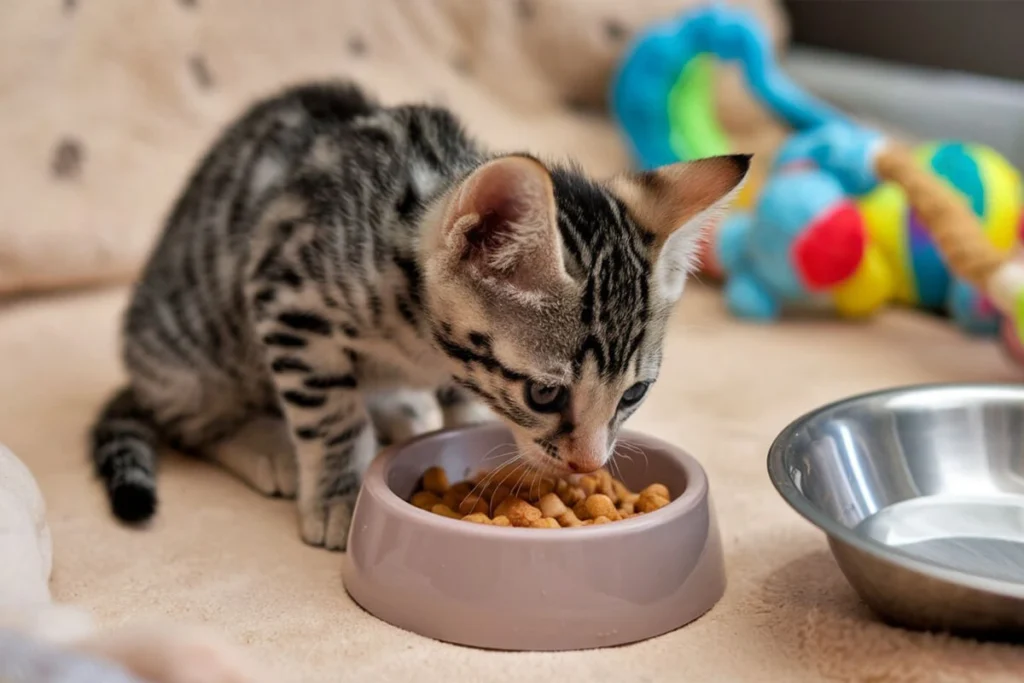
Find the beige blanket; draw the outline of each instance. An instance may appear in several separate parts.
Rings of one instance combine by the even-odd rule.
[[[83,436],[101,400],[120,380],[114,335],[126,292],[118,288],[7,303],[0,312],[0,436],[33,470],[46,496],[54,542],[53,598],[87,607],[109,626],[146,614],[209,624],[246,646],[274,679],[286,682],[617,681],[1010,681],[1024,678],[1024,654],[1016,648],[906,632],[880,625],[860,604],[830,558],[823,536],[789,510],[768,483],[763,457],[774,434],[799,413],[850,393],[901,383],[952,380],[1019,380],[1021,373],[988,342],[967,340],[942,322],[896,311],[865,325],[797,321],[766,328],[746,326],[724,316],[718,292],[696,288],[687,293],[668,337],[663,377],[631,426],[688,447],[709,471],[725,545],[730,586],[715,610],[682,630],[637,645],[590,653],[514,654],[477,651],[428,641],[383,624],[356,607],[341,588],[338,556],[304,546],[297,537],[293,503],[263,499],[211,466],[175,457],[163,463],[161,514],[150,531],[129,531],[111,521],[101,487],[90,481]],[[0,8],[0,291],[11,293],[130,279],[183,177],[215,130],[248,99],[293,78],[353,74],[391,101],[419,97],[447,101],[467,118],[473,130],[496,147],[524,147],[551,156],[572,153],[597,172],[612,172],[628,163],[621,137],[597,109],[622,43],[634,28],[692,0],[533,0],[3,0]],[[735,137],[749,147],[770,146],[773,130],[731,79],[722,79],[718,104]],[[749,0],[782,42],[786,25],[770,0]]]
[[[297,79],[352,77],[388,102],[418,100],[447,103],[465,118],[471,131],[497,149],[523,149],[554,156],[574,155],[595,172],[610,173],[628,164],[622,140],[602,113],[610,75],[632,32],[653,20],[671,16],[698,0],[369,0],[5,0],[0,3],[0,279],[0,293],[127,281],[138,267],[185,176],[222,125],[254,98]],[[718,91],[723,120],[743,148],[764,148],[775,126],[750,102],[731,69]],[[736,0],[761,16],[779,43],[785,38],[785,23],[772,0]]]

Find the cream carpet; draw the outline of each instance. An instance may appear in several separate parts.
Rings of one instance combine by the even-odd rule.
[[[920,381],[1019,381],[1020,370],[1006,362],[993,344],[966,340],[944,323],[897,311],[864,326],[800,321],[769,328],[749,327],[724,318],[717,293],[695,287],[686,294],[672,326],[661,380],[631,426],[685,446],[707,467],[723,536],[729,577],[728,593],[714,610],[688,627],[647,642],[603,651],[547,654],[485,652],[434,642],[393,628],[365,613],[347,597],[339,577],[340,556],[304,546],[298,539],[293,503],[263,498],[211,466],[180,458],[165,460],[161,480],[162,510],[154,526],[145,532],[123,529],[110,518],[100,486],[90,480],[83,438],[100,400],[119,382],[114,333],[124,291],[95,292],[13,304],[0,317],[0,383],[6,394],[0,414],[0,436],[33,470],[48,501],[55,548],[54,598],[87,607],[108,625],[153,613],[210,625],[246,645],[281,682],[374,681],[426,682],[532,680],[627,681],[1024,681],[1024,649],[906,632],[879,624],[862,606],[837,569],[820,534],[788,509],[772,488],[765,473],[765,451],[777,431],[802,412],[854,392]]]

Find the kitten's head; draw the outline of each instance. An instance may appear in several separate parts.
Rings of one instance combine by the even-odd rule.
[[[608,461],[619,426],[641,403],[659,371],[666,322],[698,249],[704,227],[719,217],[741,185],[749,166],[750,156],[726,156],[666,166],[652,171],[621,175],[606,181],[591,181],[575,170],[548,166],[526,155],[509,155],[484,163],[454,186],[427,213],[422,251],[426,289],[437,345],[452,359],[455,378],[485,401],[512,428],[522,457],[533,466],[561,473],[594,471]]]

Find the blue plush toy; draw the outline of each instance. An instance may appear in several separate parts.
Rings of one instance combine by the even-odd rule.
[[[765,321],[777,319],[784,307],[808,303],[828,294],[843,312],[852,315],[884,303],[892,290],[883,268],[873,268],[874,276],[868,284],[853,277],[879,255],[873,251],[866,225],[851,196],[871,189],[876,183],[872,169],[873,152],[882,141],[878,134],[836,122],[791,138],[779,153],[752,212],[736,212],[727,219],[711,242],[706,265],[726,276],[725,295],[730,312],[742,318]],[[846,292],[854,281],[858,283],[856,292]]]

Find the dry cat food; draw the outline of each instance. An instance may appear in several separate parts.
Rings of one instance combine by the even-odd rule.
[[[511,466],[479,474],[468,480],[450,484],[445,471],[439,467],[431,467],[424,473],[416,490],[409,502],[417,507],[439,515],[468,522],[488,525],[539,528],[559,528],[611,523],[656,510],[668,504],[671,498],[668,488],[660,483],[651,484],[639,492],[633,492],[605,469],[575,478],[575,482],[559,478],[522,476],[522,469]]]

